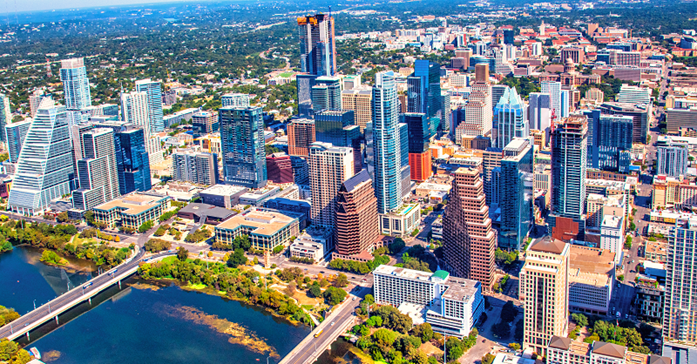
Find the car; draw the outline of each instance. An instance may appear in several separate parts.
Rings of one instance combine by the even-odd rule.
[[[354,297],[353,296],[352,301],[355,301],[356,299],[356,297]]]
[[[332,322],[330,326],[334,326],[335,324],[335,322]]]

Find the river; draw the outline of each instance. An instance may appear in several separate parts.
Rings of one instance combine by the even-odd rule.
[[[274,316],[260,308],[217,296],[186,290],[173,283],[143,281],[131,277],[121,288],[113,287],[93,299],[92,304],[84,303],[60,317],[61,325],[50,323],[32,333],[30,345],[37,347],[45,356],[50,352],[48,363],[66,364],[113,363],[265,363],[268,357],[270,363],[276,363],[309,333],[309,327],[293,325],[286,320]],[[91,277],[94,267],[89,262],[77,261],[82,271],[44,265],[39,261],[40,251],[31,248],[17,247],[12,252],[0,254],[0,305],[14,308],[21,314],[33,309],[34,299],[38,305],[53,298],[67,289],[69,280],[71,285],[78,285]]]

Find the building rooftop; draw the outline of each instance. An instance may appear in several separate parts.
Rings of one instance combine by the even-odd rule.
[[[550,340],[549,345],[547,346],[558,349],[567,350],[570,348],[571,340],[570,338],[563,337],[557,336],[553,336]]]
[[[566,243],[560,240],[552,238],[551,236],[545,236],[545,237],[534,240],[528,249],[532,251],[543,252],[557,254],[562,254],[565,248]]]
[[[235,216],[223,222],[216,227],[218,229],[228,229],[232,230],[243,227],[253,230],[254,234],[261,235],[272,236],[280,230],[298,220],[296,217],[292,217],[282,213],[264,209],[251,208],[251,209]]]
[[[241,192],[247,191],[249,189],[241,186],[233,185],[222,184],[218,184],[210,187],[201,192],[205,194],[222,195],[231,196]]]
[[[611,357],[624,359],[626,351],[627,351],[626,347],[619,345],[605,342],[595,341],[593,344],[593,348],[592,350],[594,354],[598,354]]]
[[[358,186],[365,182],[371,181],[370,176],[365,168],[358,173],[352,177],[343,182],[343,191],[345,186],[345,191],[349,192],[354,190]]]
[[[610,227],[618,229],[620,228],[623,220],[621,216],[619,216],[608,215],[603,217],[602,226],[603,227]]]
[[[615,265],[614,263],[615,253],[608,250],[601,249],[577,245],[571,245],[570,249],[569,270],[569,279],[571,282],[582,283],[599,287],[611,285],[614,274]]]
[[[190,203],[179,211],[181,213],[192,213],[197,216],[201,217],[206,216],[219,219],[225,219],[235,214],[234,212],[227,209],[211,205],[200,203]]]
[[[379,274],[396,276],[400,278],[413,280],[428,281],[442,284],[448,287],[442,295],[443,298],[447,299],[460,301],[469,299],[469,297],[474,296],[480,287],[480,283],[478,281],[450,276],[447,271],[439,270],[434,273],[420,271],[404,268],[386,265],[382,265],[375,269],[374,274]]]
[[[94,207],[95,210],[101,210],[108,211],[114,209],[118,209],[123,210],[122,213],[131,215],[135,215],[148,210],[161,204],[163,200],[167,199],[169,197],[162,195],[156,195],[136,193],[130,193],[132,194],[124,195],[119,198]]]

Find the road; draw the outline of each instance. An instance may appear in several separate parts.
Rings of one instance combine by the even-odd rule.
[[[356,300],[353,300],[353,295],[349,295],[343,306],[333,313],[321,324],[316,328],[280,362],[283,364],[298,364],[311,363],[345,331],[344,324],[348,320],[353,320],[355,308],[359,306],[362,298],[367,294],[371,292],[371,288],[358,286],[361,289],[355,293]],[[316,338],[313,336],[322,329],[322,333]]]
[[[79,299],[84,296],[101,291],[105,288],[105,285],[112,286],[109,282],[114,278],[113,275],[117,270],[110,270],[106,274],[102,274],[85,283],[78,287],[74,288],[46,304],[22,316],[11,323],[0,328],[0,337],[5,338],[11,335],[17,330],[33,324],[37,321],[43,320],[54,312],[62,312],[74,306],[74,301]],[[138,266],[145,257],[144,249],[139,251],[132,260],[117,267],[119,271],[124,272]],[[148,257],[148,259],[152,259],[173,254],[168,252],[164,252]]]

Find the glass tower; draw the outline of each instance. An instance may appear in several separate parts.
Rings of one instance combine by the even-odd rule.
[[[21,150],[14,182],[9,196],[8,209],[17,213],[33,215],[42,212],[49,205],[50,201],[70,193],[70,180],[74,178],[74,167],[73,156],[66,115],[65,107],[56,105],[52,99],[44,99],[40,106],[28,132]]]
[[[501,220],[498,244],[502,249],[519,250],[523,247],[525,239],[531,227],[533,210],[533,149],[528,139],[514,138],[503,150],[503,158],[500,165],[499,192],[502,197],[498,203],[501,210]]]
[[[136,92],[146,92],[148,99],[148,105],[150,129],[150,133],[156,133],[164,131],[164,129],[161,83],[148,79],[136,81]]]
[[[65,99],[65,106],[67,110],[83,110],[91,105],[91,98],[89,80],[87,76],[83,58],[75,58],[61,61],[60,78],[63,83]]]
[[[375,190],[378,201],[378,213],[384,213],[393,212],[401,206],[402,189],[401,173],[402,161],[401,152],[402,146],[399,125],[399,104],[394,72],[390,71],[376,73],[376,82],[373,88],[372,115],[375,185]]]
[[[250,188],[256,188],[265,187],[267,180],[264,129],[261,107],[224,107],[219,110],[219,121],[221,132],[221,137],[224,178],[225,182]]]

